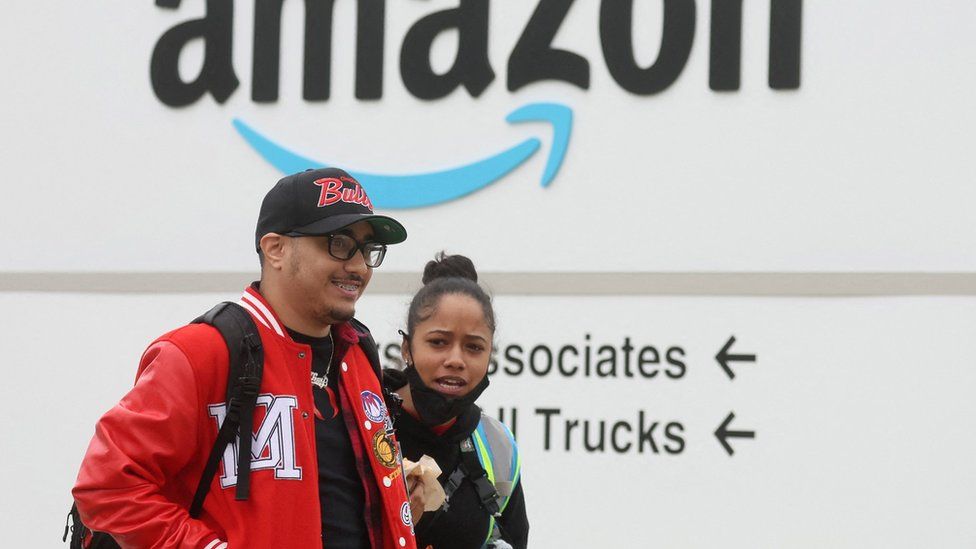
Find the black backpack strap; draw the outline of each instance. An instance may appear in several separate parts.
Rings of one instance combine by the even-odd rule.
[[[84,538],[88,535],[89,531],[80,518],[76,503],[74,501],[66,518],[66,522],[62,542],[67,541],[70,533],[70,549],[83,549],[84,545]]]
[[[98,532],[90,530],[82,523],[76,503],[73,503],[67,519],[63,536],[62,541],[68,541],[69,545],[69,549],[120,549],[119,545],[111,535],[103,532]]]
[[[235,500],[245,500],[249,497],[251,450],[253,427],[253,413],[263,374],[263,350],[258,330],[249,313],[235,302],[223,302],[192,322],[210,324],[219,331],[228,348],[229,362],[226,398],[227,412],[207,461],[190,508],[190,515],[195,518],[199,516],[203,503],[227,445],[237,436],[239,441]]]
[[[444,511],[449,510],[450,504],[450,499],[453,494],[460,486],[466,476],[463,468],[459,465],[447,479],[443,487],[445,495],[445,500],[442,507]]]
[[[461,456],[458,466],[448,477],[443,486],[445,500],[442,505],[427,522],[427,529],[431,529],[441,516],[449,510],[451,497],[461,485],[466,477],[474,485],[483,509],[492,517],[500,517],[499,496],[497,490],[487,477],[487,473],[477,457],[477,451],[470,436],[461,441],[460,446]]]
[[[226,400],[227,410],[197,487],[189,512],[191,517],[198,518],[211,483],[215,475],[226,447],[234,438],[239,436],[240,444],[238,455],[238,482],[235,495],[237,500],[246,500],[249,494],[250,482],[250,461],[253,426],[253,413],[263,374],[263,350],[258,330],[249,313],[236,303],[223,302],[192,322],[213,325],[219,332],[228,348],[229,360]],[[70,549],[83,549],[88,542],[88,549],[116,549],[120,547],[108,533],[90,531],[81,521],[77,506],[74,502],[66,520],[62,541],[67,541],[70,533]]]
[[[461,457],[459,468],[474,485],[483,509],[491,516],[496,517],[500,516],[499,495],[495,487],[489,479],[486,472],[479,459],[473,442],[470,437],[463,440],[460,445],[461,449]]]
[[[470,437],[460,441],[461,458],[457,468],[448,477],[443,487],[445,495],[445,502],[442,508],[445,511],[449,509],[451,496],[460,486],[465,478],[469,479],[475,487],[482,507],[489,515],[497,517],[500,513],[500,508],[498,502],[499,496],[497,490],[488,478],[487,473],[477,457],[475,446]]]

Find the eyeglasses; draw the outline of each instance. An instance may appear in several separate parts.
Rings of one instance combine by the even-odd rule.
[[[341,261],[346,261],[354,257],[357,251],[361,251],[365,263],[368,267],[373,268],[379,267],[382,263],[385,257],[387,250],[387,245],[375,242],[371,242],[359,243],[354,237],[344,234],[330,234],[325,236],[328,240],[328,252],[332,257]],[[286,236],[297,237],[314,236],[298,233],[286,233]]]

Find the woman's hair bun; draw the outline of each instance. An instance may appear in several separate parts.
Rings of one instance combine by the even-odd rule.
[[[464,278],[476,282],[478,281],[478,276],[472,261],[468,258],[462,255],[448,255],[442,251],[435,256],[435,259],[428,262],[425,267],[422,279],[423,284],[426,285],[434,280],[442,278]]]
[[[436,311],[442,297],[449,294],[467,296],[475,300],[482,307],[485,323],[493,335],[496,327],[495,315],[490,296],[478,283],[478,276],[473,263],[469,258],[461,255],[448,255],[441,250],[425,267],[422,279],[424,285],[415,294],[409,306],[407,320],[407,333],[413,335],[418,325],[431,317]]]

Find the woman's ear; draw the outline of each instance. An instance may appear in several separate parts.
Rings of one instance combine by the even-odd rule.
[[[410,344],[408,337],[404,334],[401,345],[401,355],[405,364],[408,365],[412,364],[409,345]]]

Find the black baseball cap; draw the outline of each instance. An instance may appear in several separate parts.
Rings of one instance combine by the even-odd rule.
[[[256,230],[256,248],[260,251],[260,240],[265,234],[272,233],[282,234],[295,233],[306,235],[327,235],[360,221],[367,221],[372,225],[374,232],[374,241],[385,244],[397,244],[408,238],[405,228],[391,217],[374,214],[372,204],[361,184],[342,169],[335,168],[309,169],[284,177],[267,193],[262,203]]]

